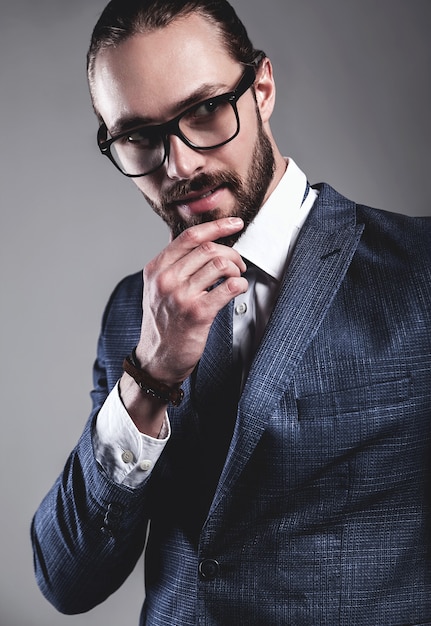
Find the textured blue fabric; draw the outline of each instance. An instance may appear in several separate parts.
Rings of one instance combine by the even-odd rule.
[[[279,297],[236,408],[231,352],[230,307],[226,307],[214,321],[204,355],[192,377],[185,384],[185,403],[170,412],[173,435],[146,485],[135,491],[112,484],[94,460],[90,433],[97,412],[121,373],[121,362],[139,338],[142,290],[141,273],[127,278],[118,286],[106,308],[94,372],[93,413],[63,472],[35,515],[32,532],[37,580],[44,594],[61,612],[74,613],[89,610],[119,587],[135,565],[144,545],[148,519],[152,519],[146,555],[146,595],[140,623],[152,626],[324,625],[361,626],[431,624],[431,223],[425,218],[411,218],[356,205],[322,184],[319,198],[302,230]]]

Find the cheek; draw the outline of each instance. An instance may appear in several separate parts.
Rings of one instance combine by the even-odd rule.
[[[213,152],[212,159],[208,159],[208,171],[230,171],[236,174],[244,181],[246,178],[251,164],[255,143],[255,137],[253,132],[241,132],[232,142]]]
[[[257,134],[257,125],[256,114],[253,101],[245,111],[240,111],[240,131],[237,137],[230,144],[232,151],[230,158],[232,168],[236,170],[243,178],[248,171],[253,157]],[[229,148],[229,144],[225,147]]]

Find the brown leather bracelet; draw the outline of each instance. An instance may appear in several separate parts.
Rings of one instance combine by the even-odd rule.
[[[141,368],[136,357],[135,347],[131,354],[124,359],[123,364],[123,370],[132,377],[146,395],[150,395],[166,403],[170,403],[174,406],[179,406],[184,396],[184,390],[180,387],[181,383],[170,387],[164,383],[154,379]]]

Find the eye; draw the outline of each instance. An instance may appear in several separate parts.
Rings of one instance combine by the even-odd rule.
[[[141,129],[142,130],[133,131],[129,133],[125,136],[126,143],[137,144],[148,144],[150,141],[150,136],[145,130]]]
[[[139,143],[143,141],[145,141],[145,137],[141,131],[136,131],[134,132],[129,134],[125,136],[125,140],[129,143]]]
[[[204,120],[218,113],[222,110],[227,106],[227,101],[221,97],[217,97],[215,98],[206,100],[202,102],[195,107],[191,110],[187,117],[196,121],[199,120]]]
[[[122,145],[127,146],[127,145],[136,147],[141,148],[150,149],[159,145],[160,141],[160,136],[153,129],[149,128],[136,129],[138,130],[131,131],[123,135],[120,139]]]

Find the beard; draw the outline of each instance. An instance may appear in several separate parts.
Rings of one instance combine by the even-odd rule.
[[[263,128],[260,116],[258,113],[258,133],[253,152],[251,163],[244,183],[234,171],[228,170],[198,175],[193,179],[177,182],[168,190],[161,195],[159,202],[152,200],[143,192],[145,198],[154,211],[162,218],[169,228],[173,239],[189,227],[217,219],[221,217],[240,217],[244,223],[244,228],[238,233],[220,239],[216,242],[232,247],[256,216],[262,205],[275,171],[275,161],[271,143]],[[235,204],[228,216],[224,214],[222,207],[185,219],[178,215],[175,203],[188,194],[210,188],[215,189],[222,186],[229,189],[235,198]]]

